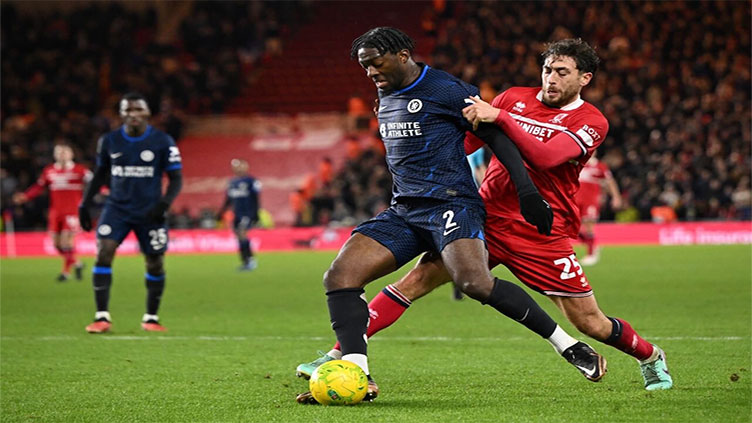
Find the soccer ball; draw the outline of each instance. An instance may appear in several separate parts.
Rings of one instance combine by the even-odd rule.
[[[309,382],[309,388],[314,398],[322,405],[353,405],[358,403],[363,400],[367,392],[368,384],[367,376],[359,366],[351,362],[342,360],[334,360],[325,363],[314,370]]]

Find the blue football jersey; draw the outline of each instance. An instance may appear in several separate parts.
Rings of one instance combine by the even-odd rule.
[[[162,195],[162,178],[165,172],[182,168],[180,152],[173,139],[165,133],[149,125],[144,133],[138,137],[128,137],[124,127],[106,134],[99,139],[97,153],[97,166],[108,168],[110,172],[110,194],[105,205],[133,217],[143,217],[158,201]]]
[[[427,198],[445,200],[463,198],[481,202],[464,150],[465,131],[472,130],[471,124],[462,116],[462,109],[467,106],[465,98],[480,94],[478,89],[445,72],[420,64],[423,68],[418,80],[403,89],[386,93],[379,91],[379,106],[378,117],[380,134],[386,148],[386,159],[388,167],[393,176],[393,204],[404,198]]]
[[[232,205],[234,213],[236,217],[249,217],[253,220],[258,220],[258,197],[261,187],[261,182],[249,175],[245,176],[233,178],[230,182],[227,191],[227,197],[230,201]]]

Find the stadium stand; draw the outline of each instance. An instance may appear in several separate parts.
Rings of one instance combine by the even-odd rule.
[[[640,220],[651,220],[651,209],[662,204],[671,206],[680,220],[750,218],[750,148],[752,141],[750,122],[750,3],[744,2],[448,2],[428,15],[437,40],[432,56],[432,63],[476,84],[490,84],[500,91],[513,85],[534,86],[540,82],[538,55],[544,49],[541,41],[578,36],[594,44],[603,60],[601,68],[590,87],[583,91],[584,97],[602,110],[610,122],[609,135],[600,149],[602,158],[612,169],[630,208],[618,216],[606,205],[603,216],[607,220],[634,215]]]
[[[155,111],[154,123],[178,138],[186,161],[186,186],[178,205],[181,226],[197,225],[203,208],[219,207],[228,160],[238,152],[250,155],[251,169],[265,184],[262,202],[282,225],[297,221],[289,200],[309,174],[316,180],[319,161],[330,156],[334,176],[328,185],[320,184],[306,197],[294,198],[301,224],[336,222],[349,224],[371,214],[389,198],[389,185],[381,173],[377,150],[353,156],[350,149],[369,151],[373,139],[369,111],[374,89],[359,67],[348,58],[350,40],[372,26],[391,25],[403,28],[418,40],[418,58],[493,92],[515,85],[538,85],[543,41],[579,35],[595,45],[603,60],[601,70],[583,96],[604,111],[612,126],[600,154],[613,171],[629,208],[617,212],[604,205],[604,220],[651,220],[660,207],[671,207],[679,220],[722,219],[750,219],[750,145],[750,2],[434,2],[380,3],[379,14],[366,13],[358,2],[185,2],[189,6],[170,15],[156,8],[134,8],[132,3],[82,3],[81,7],[31,14],[24,12],[21,2],[6,1],[2,7],[2,90],[1,199],[6,211],[10,194],[29,185],[41,167],[49,162],[53,143],[63,140],[75,145],[78,159],[91,166],[95,138],[118,123],[115,106],[119,92],[136,88],[146,93]],[[44,198],[27,207],[13,209],[20,229],[44,228]],[[321,139],[319,120],[333,125],[326,137],[332,146],[313,151],[281,148],[309,138]],[[289,134],[294,133],[291,143],[268,144]],[[295,123],[290,130],[273,126],[287,119]],[[310,113],[331,113],[345,116],[339,121],[330,114],[320,119]],[[260,154],[254,146],[258,140],[271,155]]]

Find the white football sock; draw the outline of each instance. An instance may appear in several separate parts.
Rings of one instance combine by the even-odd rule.
[[[553,333],[550,337],[546,339],[560,355],[568,348],[572,346],[578,342],[578,340],[572,337],[567,333],[559,326],[557,325]]]
[[[654,344],[653,346],[653,351],[651,355],[651,356],[644,360],[638,360],[639,363],[642,364],[650,363],[655,361],[659,358],[660,354],[659,350]]]
[[[337,360],[342,359],[342,354],[341,350],[333,349],[326,354],[329,356]]]
[[[158,315],[144,314],[142,318],[142,322],[146,322],[150,320],[159,321]]]
[[[98,320],[102,318],[104,318],[108,321],[111,322],[111,317],[108,311],[98,311],[95,313],[95,317],[94,320]]]
[[[349,361],[358,365],[364,371],[366,375],[370,375],[368,367],[367,356],[363,354],[352,353],[350,354],[343,355],[341,359],[344,360]]]

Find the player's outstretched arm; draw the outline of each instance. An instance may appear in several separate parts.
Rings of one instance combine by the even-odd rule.
[[[527,162],[536,169],[543,170],[557,166],[570,160],[575,159],[586,153],[580,145],[572,139],[578,135],[563,132],[553,137],[546,143],[540,142],[533,136],[522,129],[506,111],[497,108],[475,97],[470,97],[465,101],[472,104],[463,109],[463,116],[476,127],[482,123],[493,123],[500,127],[519,149]]]
[[[517,190],[521,213],[527,222],[535,226],[541,234],[550,235],[553,221],[553,213],[549,204],[545,201],[532,181],[524,165],[520,152],[512,141],[496,126],[486,123],[481,123],[473,133],[488,144],[494,154],[506,168]]]
[[[82,199],[78,209],[80,226],[83,230],[89,232],[92,228],[92,223],[89,211],[89,207],[93,204],[93,200],[95,196],[106,182],[108,169],[103,166],[98,166],[95,170],[91,179],[84,191]]]
[[[224,202],[217,212],[216,217],[217,220],[221,220],[223,215],[229,207],[231,202],[231,198],[230,198],[228,193],[227,195],[226,193]]]
[[[578,143],[573,140],[573,134],[565,132],[561,132],[550,139],[546,144],[539,141],[533,136],[522,129],[507,112],[502,110],[498,115],[495,122],[511,139],[519,148],[527,161],[536,169],[543,170],[551,168],[580,157],[586,152]]]

